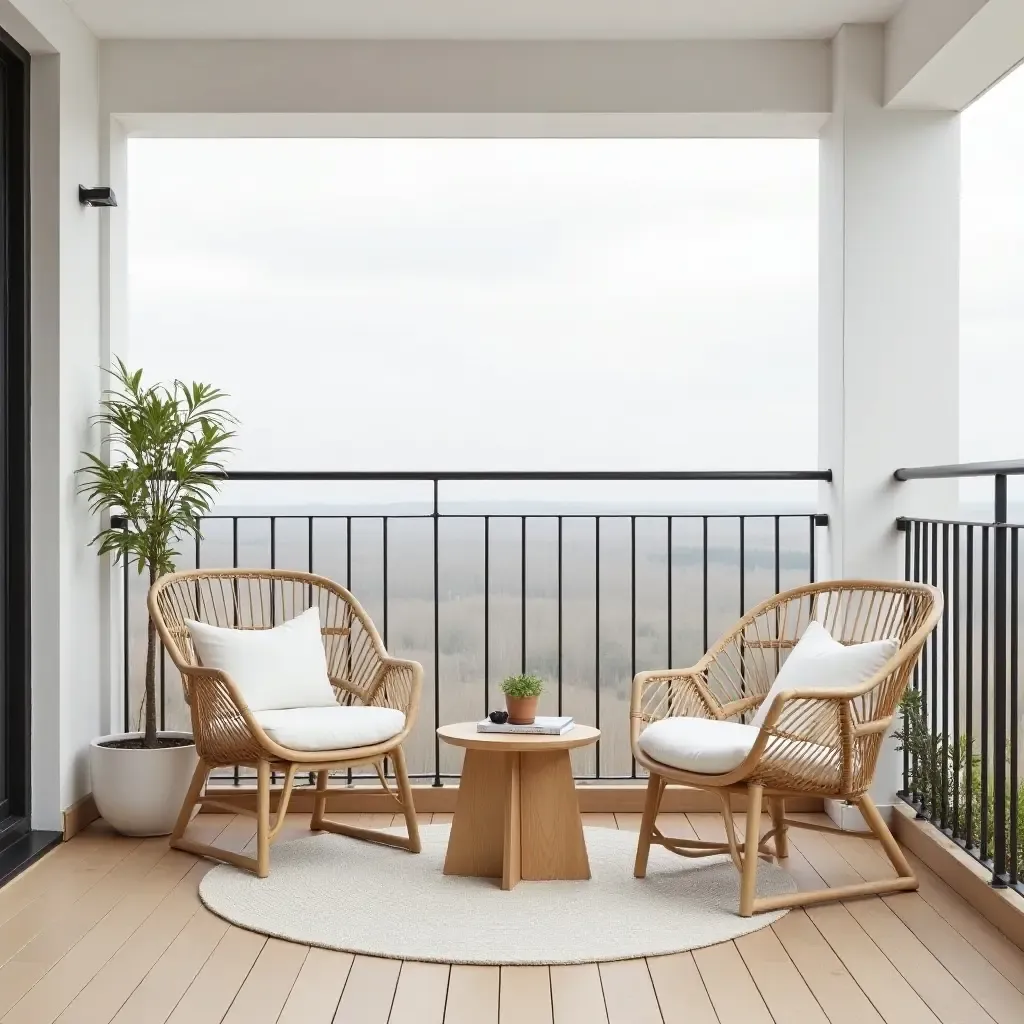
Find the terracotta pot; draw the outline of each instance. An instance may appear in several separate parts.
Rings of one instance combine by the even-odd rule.
[[[538,700],[537,696],[518,698],[514,698],[506,695],[506,706],[508,711],[510,724],[521,725],[532,725],[535,720]]]

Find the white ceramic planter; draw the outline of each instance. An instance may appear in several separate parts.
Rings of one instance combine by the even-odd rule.
[[[100,737],[92,741],[90,755],[93,795],[100,814],[113,828],[126,835],[137,836],[165,835],[172,831],[197,763],[197,753],[194,745],[149,749],[123,749],[101,746],[105,741],[139,736],[140,732]],[[191,733],[161,732],[162,736],[191,739]]]

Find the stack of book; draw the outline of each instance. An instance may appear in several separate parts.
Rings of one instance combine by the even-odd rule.
[[[565,716],[551,717],[537,716],[532,724],[526,725],[519,725],[510,723],[498,724],[486,719],[477,722],[477,731],[481,733],[504,733],[550,735],[560,735],[565,733],[573,727],[574,721],[572,716]]]

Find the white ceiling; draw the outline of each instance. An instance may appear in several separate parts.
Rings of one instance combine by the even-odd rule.
[[[831,38],[843,23],[886,22],[904,0],[65,0],[99,38],[311,39],[315,38],[398,39],[755,39]]]

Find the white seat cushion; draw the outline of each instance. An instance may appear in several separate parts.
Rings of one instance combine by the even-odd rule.
[[[237,686],[250,710],[254,712],[275,709],[337,706],[337,697],[329,679],[318,608],[312,608],[272,629],[238,629],[219,627],[190,620],[185,622],[201,666],[223,670]]]
[[[253,716],[272,740],[286,748],[304,751],[323,751],[354,748],[378,744],[399,734],[405,726],[405,714],[390,708],[336,705],[330,708],[319,707],[261,711]]]
[[[845,645],[837,642],[819,622],[813,620],[807,626],[802,637],[789,654],[764,700],[751,720],[752,725],[759,726],[764,722],[775,696],[784,690],[808,690],[852,688],[866,681],[884,666],[899,648],[898,640],[890,639]]]
[[[654,760],[674,768],[702,774],[723,774],[736,768],[749,753],[760,731],[757,727],[740,723],[689,717],[673,717],[650,724],[641,734],[637,742],[641,750]]]

